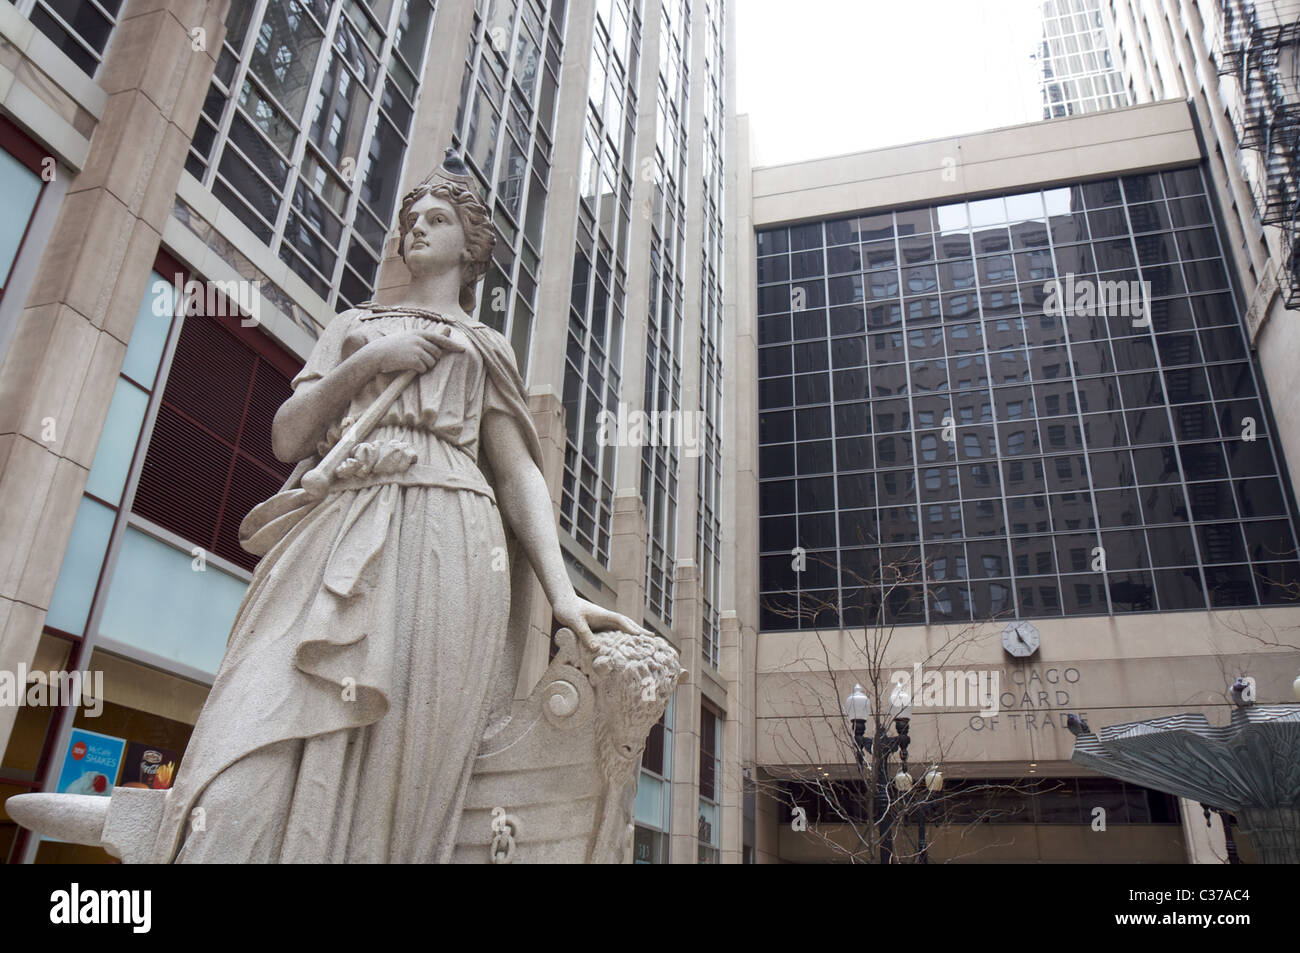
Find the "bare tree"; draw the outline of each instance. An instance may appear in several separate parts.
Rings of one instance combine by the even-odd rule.
[[[925,620],[922,592],[931,592],[931,611],[944,616],[953,610],[942,601],[943,574],[917,557],[880,564],[867,578],[841,568],[841,574],[853,584],[842,600],[838,595],[821,598],[802,592],[798,600],[765,598],[765,607],[773,614],[798,621],[815,638],[816,650],[794,661],[794,669],[803,668],[814,687],[800,693],[798,703],[822,730],[785,731],[779,741],[789,752],[780,776],[755,777],[755,788],[787,808],[795,830],[804,830],[840,860],[853,863],[927,863],[931,842],[922,833],[944,831],[947,859],[963,858],[998,845],[988,841],[961,852],[952,846],[965,841],[964,832],[1015,810],[1010,803],[1032,793],[1045,793],[1041,786],[950,778],[937,790],[934,774],[943,775],[953,743],[939,734],[919,754],[911,749],[911,720],[901,706],[900,686],[890,677],[899,667],[896,644],[900,619]],[[940,669],[962,659],[967,650],[996,635],[995,618],[961,622],[949,628],[948,637],[918,660],[925,669]],[[840,705],[859,685],[870,701],[859,720],[850,719]],[[919,762],[924,774],[918,779],[908,772]],[[1006,610],[998,615],[1011,615],[1009,593]],[[828,640],[828,630],[834,633],[835,647]]]

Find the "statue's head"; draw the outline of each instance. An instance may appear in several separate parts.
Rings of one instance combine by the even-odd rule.
[[[454,150],[448,148],[442,166],[403,197],[398,222],[400,238],[399,253],[413,275],[459,267],[461,276],[460,307],[471,315],[475,306],[474,288],[487,271],[495,241],[495,231],[488,208],[479,197],[470,173]]]

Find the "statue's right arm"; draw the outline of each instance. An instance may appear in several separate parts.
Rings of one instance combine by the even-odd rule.
[[[295,463],[313,454],[317,443],[331,424],[339,419],[354,395],[378,373],[374,365],[374,356],[363,347],[320,379],[303,383],[277,411],[272,427],[272,449],[278,459],[286,463]]]
[[[441,353],[439,341],[444,348],[449,345],[443,337],[427,331],[408,331],[382,337],[363,346],[320,378],[302,383],[276,413],[272,427],[272,451],[284,463],[295,463],[311,456],[328,428],[339,420],[358,391],[380,374],[414,370],[422,372],[432,367]]]

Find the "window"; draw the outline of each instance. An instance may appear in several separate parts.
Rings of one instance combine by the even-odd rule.
[[[571,289],[563,396],[566,436],[560,526],[604,567],[609,565],[616,441],[601,440],[603,413],[615,413],[619,404],[631,213],[631,199],[639,77],[624,66],[630,48],[639,50],[641,38],[640,4],[621,0],[609,0],[598,7],[591,56],[591,88],[586,111],[583,165]]]
[[[697,484],[696,561],[700,569],[700,593],[702,616],[701,650],[704,661],[715,668],[719,663],[722,565],[722,471],[723,433],[719,423],[724,409],[723,325],[723,268],[722,249],[724,193],[723,171],[725,98],[723,34],[724,0],[704,0],[706,9],[704,45],[705,93],[703,136],[703,174],[698,203],[706,210],[701,274],[699,412],[701,419]],[[852,323],[852,312],[838,317]]]
[[[42,32],[84,72],[92,78],[97,74],[117,20],[123,0],[33,0],[23,5],[34,26]]]
[[[433,16],[433,0],[412,0],[372,5],[379,18],[355,0],[331,4],[325,0],[232,0],[220,57],[191,144],[185,167],[327,302],[343,310],[371,297],[383,248],[393,217]]]
[[[700,738],[700,764],[698,842],[698,862],[702,864],[716,864],[720,862],[720,811],[721,793],[722,717],[705,702],[701,707]]]
[[[0,783],[32,790],[57,782],[57,774],[41,774],[40,764],[59,766],[51,750],[63,724],[130,738],[178,757],[189,737],[189,724],[130,710],[139,699],[174,714],[192,703],[195,685],[155,670],[181,671],[192,681],[214,676],[224,652],[230,628],[246,588],[251,557],[241,552],[241,562],[219,556],[230,551],[224,534],[189,532],[191,522],[223,528],[260,500],[264,486],[246,479],[232,490],[227,484],[241,457],[264,457],[274,403],[299,364],[256,331],[223,325],[177,294],[189,276],[178,263],[160,252],[141,301],[50,604],[37,657],[42,668],[73,670],[109,668],[104,717],[84,724],[81,710],[26,709],[0,770]],[[180,437],[155,423],[150,434],[149,415],[169,404],[209,431]],[[161,493],[142,480],[132,495],[132,476],[141,470],[174,482],[176,513],[156,512]],[[149,663],[151,672],[136,682],[130,672],[143,669],[128,657]],[[8,853],[13,832],[0,827],[0,849]],[[211,465],[214,445],[225,450],[224,468]],[[178,708],[169,703],[172,686],[179,686],[177,697],[190,699]],[[108,859],[97,849],[84,859]],[[224,515],[211,515],[214,504]]]
[[[664,714],[651,730],[644,749],[635,802],[634,863],[651,864],[669,863],[669,834],[671,811],[671,788],[673,745],[673,717],[674,705],[671,698]]]
[[[5,195],[6,213],[0,221],[0,301],[2,301],[38,203],[47,183],[43,177],[44,163],[50,162],[41,149],[10,121],[0,115],[0,194]]]
[[[452,136],[479,180],[499,225],[497,245],[479,304],[479,319],[499,331],[511,341],[521,373],[527,374],[542,233],[548,194],[554,115],[563,50],[565,4],[559,0],[525,0],[505,3],[477,4]]]
[[[300,364],[258,330],[242,328],[238,319],[193,316],[184,319],[132,506],[133,512],[250,571],[258,560],[238,545],[238,526],[249,509],[276,493],[293,468],[277,460],[271,450],[271,426],[276,410],[292,394],[289,382]]]

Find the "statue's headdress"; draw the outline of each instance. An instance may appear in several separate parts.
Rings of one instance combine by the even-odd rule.
[[[461,157],[454,149],[449,147],[440,166],[403,197],[399,214],[399,253],[404,258],[407,212],[425,193],[446,199],[455,208],[466,237],[466,253],[460,295],[460,306],[471,315],[475,307],[474,288],[487,271],[496,237],[489,208],[480,196],[477,183]]]

